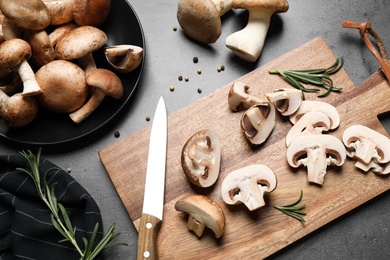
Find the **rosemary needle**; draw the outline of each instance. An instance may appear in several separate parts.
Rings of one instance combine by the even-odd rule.
[[[340,92],[343,88],[334,87],[333,82],[330,76],[336,73],[342,68],[343,64],[343,59],[336,58],[336,61],[330,66],[326,68],[313,69],[303,70],[279,70],[277,69],[268,71],[271,74],[278,74],[291,85],[296,88],[302,90],[302,92],[307,92],[316,93],[321,90],[317,88],[309,88],[301,84],[308,84],[318,86],[323,88],[327,91],[317,96],[322,97],[328,96],[330,92]]]
[[[285,214],[298,220],[301,222],[305,222],[305,220],[299,215],[306,215],[306,213],[301,210],[305,209],[306,205],[302,205],[298,206],[297,203],[298,205],[301,201],[303,197],[303,192],[302,189],[299,198],[295,202],[288,204],[280,206],[278,205],[276,205],[273,207],[279,210]]]

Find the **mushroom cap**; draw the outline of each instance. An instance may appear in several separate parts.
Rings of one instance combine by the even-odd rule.
[[[303,115],[289,131],[286,136],[286,146],[288,147],[291,142],[297,137],[301,135],[314,134],[322,134],[322,131],[326,131],[329,130],[331,122],[328,116],[321,112],[317,111],[309,111]]]
[[[86,74],[86,82],[88,86],[92,86],[92,87],[100,89],[105,95],[112,97],[116,99],[120,99],[123,95],[123,86],[120,78],[113,72],[109,70],[101,68],[97,68],[89,71]]]
[[[80,26],[70,31],[60,38],[57,43],[55,49],[58,58],[65,60],[72,60],[81,58],[101,48],[107,41],[107,35],[101,30],[95,27],[91,26]]]
[[[188,224],[188,228],[193,231],[199,237],[202,235],[204,227],[206,226],[212,230],[217,238],[221,237],[223,235],[225,226],[225,216],[223,211],[219,204],[211,199],[203,195],[199,195],[190,195],[179,200],[175,205],[175,209],[182,212],[189,214]]]
[[[228,174],[223,181],[221,188],[222,197],[226,204],[232,205],[244,203],[248,209],[252,211],[265,205],[264,196],[264,192],[271,192],[277,187],[277,179],[275,173],[267,166],[259,164],[253,164],[234,171]]]
[[[73,18],[77,25],[82,26],[88,25],[93,26],[99,26],[105,21],[109,14],[111,7],[111,0],[93,0],[95,1],[87,0],[75,0],[72,15],[73,13]]]
[[[11,127],[21,127],[26,125],[32,122],[36,118],[39,108],[38,102],[35,97],[27,96],[22,96],[22,93],[19,93],[7,98],[0,102],[0,120],[7,125]]]
[[[366,126],[362,125],[350,125],[344,132],[342,138],[344,144],[348,150],[348,156],[358,159],[367,164],[373,159],[379,163],[388,163],[390,160],[390,139],[386,136]]]
[[[235,81],[232,85],[229,91],[228,96],[228,102],[229,106],[232,111],[239,111],[244,109],[248,109],[250,107],[264,101],[255,96],[248,94],[249,89],[250,87],[244,83],[240,81]]]
[[[17,38],[13,38],[5,41],[0,46],[0,78],[3,78],[13,71],[17,69],[20,64],[24,61],[28,60],[32,54],[32,50],[29,44],[25,41],[21,39]]]
[[[287,12],[289,8],[289,3],[285,0],[238,0],[234,0],[233,3],[233,8],[242,8],[246,9],[259,8],[269,9],[274,10],[274,13],[278,13]]]
[[[110,65],[115,69],[120,72],[128,73],[132,71],[137,68],[140,64],[143,58],[143,48],[133,45],[117,45],[113,46],[110,46],[105,49],[105,56]]]
[[[340,117],[338,112],[336,108],[330,104],[326,102],[309,100],[303,100],[300,105],[297,111],[289,117],[291,123],[294,124],[299,120],[301,116],[309,111],[319,111],[325,114],[330,118],[331,122],[330,130],[331,129],[335,129],[339,126],[340,122]]]
[[[17,1],[13,0],[2,0],[0,3],[0,8],[5,17],[16,23],[20,27],[32,30],[41,30],[47,27],[50,23],[50,15],[48,10],[46,6],[42,0],[21,0]]]
[[[274,106],[268,102],[265,101],[253,106],[246,110],[241,119],[241,127],[243,132],[245,136],[249,142],[255,145],[259,145],[266,141],[273,129],[275,125],[276,115]]]
[[[185,34],[189,37],[202,43],[208,44],[213,43],[218,39],[221,34],[222,28],[221,24],[220,13],[217,8],[215,4],[212,0],[179,0],[178,3],[177,18],[179,23]]]
[[[37,95],[38,100],[41,105],[50,110],[57,112],[64,112],[68,113],[76,110],[84,104],[88,96],[88,88],[86,83],[85,72],[77,65],[71,62],[63,60],[54,60],[41,67],[36,73],[36,79],[42,91],[41,94]]]
[[[184,173],[188,180],[193,184],[199,187],[209,187],[213,185],[218,178],[220,172],[221,152],[221,144],[218,136],[213,130],[202,130],[195,133],[187,140],[182,149],[181,162]]]
[[[53,25],[60,25],[68,23],[72,21],[73,19],[72,13],[74,2],[78,2],[80,0],[74,1],[76,0],[42,0],[46,6],[49,12],[50,16],[50,24]]]
[[[275,105],[276,109],[284,116],[288,116],[296,112],[298,109],[302,101],[302,91],[297,89],[287,88],[282,88],[278,89],[275,89],[273,93],[267,93],[266,96],[271,103]]]

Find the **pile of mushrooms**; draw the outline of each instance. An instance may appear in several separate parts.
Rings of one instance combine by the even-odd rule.
[[[110,70],[100,69],[94,73],[92,71],[98,69],[93,58],[92,54],[106,45],[108,36],[98,28],[107,18],[110,10],[111,0],[98,0],[94,1],[80,0],[23,0],[19,1],[3,0],[0,3],[0,101],[0,119],[10,127],[19,127],[30,123],[35,119],[38,110],[37,105],[27,110],[26,106],[18,111],[8,109],[10,101],[15,102],[14,107],[37,103],[47,109],[60,113],[68,113],[73,121],[78,124],[90,115],[98,106],[106,95],[119,100],[123,94],[123,88],[120,78]],[[128,73],[134,70],[141,63],[143,50],[139,46],[127,45],[108,46],[105,50],[105,56],[114,71]],[[11,98],[15,95],[22,97],[16,98]]]
[[[251,1],[241,0],[178,0],[177,19],[185,35],[193,39],[202,43],[208,44],[216,42],[221,34],[221,17],[228,11],[232,9],[245,9],[249,12],[248,22],[245,28],[226,37],[226,47],[233,51],[239,57],[247,61],[252,62],[256,61],[261,54],[269,27],[271,18],[274,13],[283,13],[288,11],[289,5],[286,0],[255,0]]]

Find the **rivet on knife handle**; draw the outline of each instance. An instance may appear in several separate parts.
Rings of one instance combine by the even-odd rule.
[[[148,214],[143,213],[141,217],[139,231],[138,245],[137,256],[137,260],[146,259],[150,260],[153,259],[158,259],[157,250],[157,235],[162,221],[156,217]]]

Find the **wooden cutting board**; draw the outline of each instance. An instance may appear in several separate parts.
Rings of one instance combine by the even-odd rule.
[[[164,214],[163,222],[158,238],[158,253],[161,259],[256,259],[265,258],[385,191],[390,188],[390,177],[381,177],[371,172],[364,173],[355,169],[353,161],[349,159],[342,167],[329,167],[322,187],[308,183],[306,179],[306,168],[294,170],[288,166],[286,159],[286,148],[284,138],[291,126],[288,120],[278,114],[275,129],[267,141],[259,148],[251,148],[241,132],[239,122],[242,112],[231,113],[227,103],[227,95],[231,84],[227,84],[209,95],[169,115],[168,121],[167,169]],[[137,230],[142,208],[150,129],[147,127],[100,151],[99,156]],[[358,88],[354,85],[343,69],[332,76],[335,86],[344,88],[342,94],[332,93],[327,97],[321,99],[312,94],[306,94],[306,98],[328,102],[336,107],[341,117],[341,124],[337,130],[329,133],[340,138],[347,127],[353,124],[363,124],[384,134],[388,135],[376,115],[390,111],[390,87],[379,70]],[[327,67],[337,59],[322,38],[315,39],[238,79],[251,87],[251,93],[260,97],[274,89],[289,86],[278,76],[268,74],[269,69],[304,69]],[[220,194],[221,183],[226,175],[232,171],[256,163],[265,164],[275,171],[278,179],[278,185],[275,191],[266,197],[267,206],[251,213],[243,206],[227,206],[223,201]],[[214,187],[202,190],[191,185],[184,176],[180,162],[180,153],[185,142],[193,133],[203,129],[213,129],[219,136],[222,143],[222,159],[220,176]],[[187,217],[174,210],[174,204],[182,197],[196,193],[207,195],[222,206],[226,217],[226,228],[224,236],[220,239],[215,239],[211,231],[205,231],[200,239],[186,229]],[[304,224],[273,208],[273,205],[290,203],[297,199],[302,189],[304,194],[302,203],[307,204]]]

